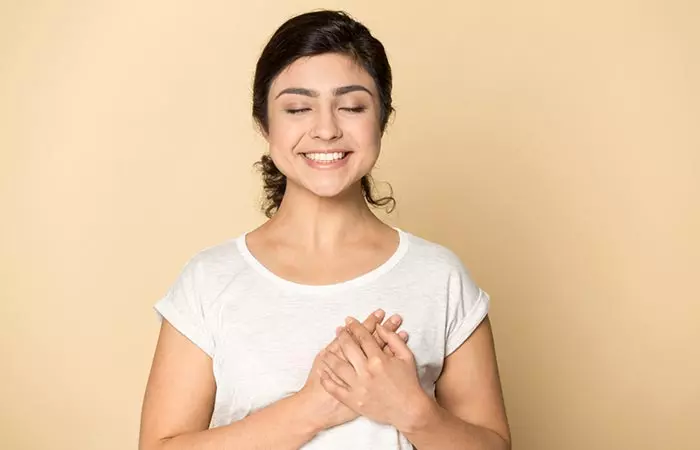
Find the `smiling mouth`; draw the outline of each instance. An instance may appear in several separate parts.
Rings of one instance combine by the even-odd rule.
[[[339,152],[318,152],[302,153],[302,156],[312,161],[319,163],[331,163],[339,161],[345,159],[351,152],[337,151]]]

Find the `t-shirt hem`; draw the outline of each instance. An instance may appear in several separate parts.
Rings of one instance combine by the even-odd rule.
[[[445,352],[445,356],[449,355],[459,348],[469,337],[484,319],[488,313],[489,301],[489,295],[484,291],[479,288],[479,295],[477,301],[460,324],[453,332],[449,340],[446,344]]]
[[[213,358],[213,351],[210,345],[207,344],[208,339],[178,310],[165,298],[159,302],[153,307],[161,321],[164,318],[179,332],[207,354],[208,356]]]

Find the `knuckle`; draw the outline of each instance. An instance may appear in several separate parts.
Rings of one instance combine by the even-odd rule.
[[[341,364],[340,360],[336,358],[334,358],[328,362],[328,365],[335,371],[340,368]]]
[[[364,399],[368,398],[369,394],[369,392],[367,388],[363,386],[357,389],[358,397],[359,397],[358,401],[362,402],[364,406]]]
[[[373,340],[370,335],[364,334],[362,334],[358,336],[358,339],[361,344],[369,344],[371,340]]]
[[[376,356],[375,356],[368,358],[367,365],[367,367],[372,371],[377,371],[382,369],[383,367],[383,361],[380,357]]]

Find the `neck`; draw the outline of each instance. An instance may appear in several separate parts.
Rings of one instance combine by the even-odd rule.
[[[361,239],[369,233],[376,231],[383,223],[372,213],[363,196],[360,182],[338,196],[330,198],[318,196],[301,187],[288,183],[283,200],[278,211],[266,225],[269,231],[281,237],[293,238],[294,243],[308,249],[333,250],[337,245]]]

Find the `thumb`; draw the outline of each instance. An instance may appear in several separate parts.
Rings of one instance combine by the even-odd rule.
[[[397,358],[405,360],[413,358],[413,354],[404,341],[399,335],[386,329],[382,324],[377,324],[376,330],[378,334],[387,344],[387,345]]]

